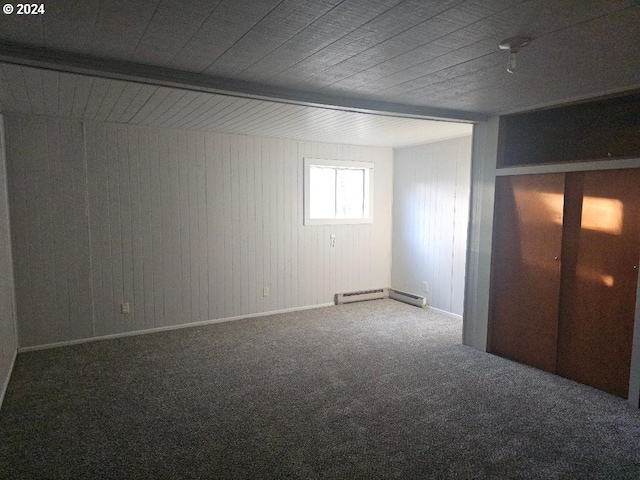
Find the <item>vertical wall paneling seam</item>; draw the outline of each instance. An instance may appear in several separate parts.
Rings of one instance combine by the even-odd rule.
[[[60,162],[67,166],[68,170],[68,178],[65,174],[64,179],[65,183],[61,183],[58,188],[62,188],[63,206],[62,213],[65,232],[69,231],[66,225],[70,225],[75,237],[79,237],[78,233],[77,216],[74,211],[75,201],[78,196],[73,188],[74,170],[76,167],[76,159],[74,156],[74,122],[70,121],[67,125],[63,125],[58,120],[58,134],[62,139],[61,130],[69,130],[70,142],[63,147],[62,142],[59,143]],[[71,332],[74,328],[75,319],[79,317],[78,309],[79,303],[77,295],[78,289],[77,285],[78,277],[78,259],[76,258],[73,263],[66,265],[67,313],[67,324],[68,332]],[[67,187],[73,194],[70,202],[65,198],[68,194]],[[77,188],[82,190],[85,185],[83,181]],[[65,261],[69,256],[69,251],[67,250],[64,255]],[[67,203],[71,203],[71,207],[67,209]]]
[[[142,157],[139,147],[139,139],[140,127],[126,129],[124,133],[127,139],[127,150],[129,181],[129,190],[131,217],[131,237],[132,267],[133,271],[131,292],[134,303],[134,317],[136,329],[147,328],[146,320],[145,281],[144,256],[145,247],[143,231],[141,185],[148,186],[149,182],[140,182]]]
[[[199,145],[202,134],[201,132],[194,132],[192,136],[193,148],[193,152],[192,156],[193,160],[193,197],[196,207],[195,216],[192,220],[196,234],[192,249],[196,252],[195,263],[195,279],[197,298],[196,318],[199,320],[205,320],[209,318],[203,316],[203,310],[205,303],[204,286],[202,270],[203,263],[206,263],[206,255],[203,254],[202,243],[202,234],[203,226],[201,220],[203,213],[206,208],[206,201],[201,202],[201,192],[202,194],[200,165],[201,161]]]
[[[220,194],[219,190],[216,188],[218,175],[215,173],[220,167],[220,162],[215,160],[221,156],[216,154],[220,148],[220,143],[219,138],[213,132],[205,132],[205,146],[207,198],[207,253],[209,264],[208,272],[207,272],[209,284],[208,318],[218,318],[218,311],[220,303],[219,291],[220,293],[219,279],[220,275],[215,275],[217,262],[219,258],[220,244],[220,237],[217,232],[217,225],[221,219],[219,213],[220,206],[216,199],[216,195]]]
[[[85,202],[86,208],[85,213],[87,216],[87,224],[89,232],[91,232],[91,215],[89,197],[89,186],[87,158],[87,145],[86,122],[84,121],[80,121],[83,144],[83,156],[82,161],[83,163],[85,183],[84,188]],[[90,290],[92,335],[96,336],[95,301],[95,297],[93,279],[93,275],[89,275]],[[93,272],[93,253],[92,236],[90,233],[88,237],[89,247],[89,272]]]
[[[171,265],[173,265],[173,255],[167,253],[171,251],[173,235],[171,233],[170,220],[172,209],[171,203],[173,195],[173,190],[168,186],[170,171],[167,159],[169,155],[169,137],[160,135],[158,130],[153,129],[153,138],[157,140],[157,150],[158,180],[160,188],[159,202],[160,214],[160,228],[159,232],[160,248],[160,255],[162,262],[159,281],[162,292],[162,324],[165,325],[169,316],[170,298],[168,284],[169,277],[167,273]],[[180,275],[177,271],[175,274]]]
[[[137,220],[139,256],[138,264],[139,270],[139,278],[138,295],[141,299],[143,310],[143,314],[139,322],[146,329],[151,328],[149,309],[153,301],[152,275],[148,268],[148,257],[151,247],[150,232],[151,210],[150,212],[151,194],[147,194],[150,184],[148,152],[142,148],[140,138],[147,129],[135,128],[135,136],[129,132],[130,141],[129,148],[137,157],[137,168],[133,172],[135,182],[133,186],[137,195],[138,209],[138,216]]]
[[[283,157],[285,148],[284,147],[285,140],[276,140],[275,163],[275,173],[276,199],[276,227],[275,238],[277,239],[276,262],[278,267],[277,274],[277,295],[276,308],[280,309],[284,303],[285,288],[284,281],[286,267],[285,265],[286,261],[284,249],[284,236],[282,230],[282,226],[284,222],[283,189],[284,191],[283,172],[284,166]]]
[[[54,219],[54,213],[52,203],[52,196],[54,188],[52,184],[52,179],[51,152],[49,151],[50,133],[48,127],[48,119],[44,117],[40,117],[45,125],[43,129],[45,137],[43,142],[44,148],[44,154],[46,165],[46,174],[43,179],[44,189],[46,193],[47,217],[49,224],[49,228],[45,227],[48,240],[46,244],[47,259],[51,260],[47,269],[50,270],[56,265],[56,258],[59,254],[54,247],[54,240],[50,234],[51,230],[55,224]],[[56,304],[56,298],[55,271],[47,275],[49,277],[45,284],[49,290],[51,304]],[[56,333],[56,342],[58,339],[59,325],[55,325]],[[48,330],[47,333],[50,335],[52,331]],[[57,316],[57,312],[54,312],[54,316]]]
[[[114,126],[116,143],[115,154],[115,161],[118,165],[118,175],[117,179],[118,193],[117,197],[118,211],[118,221],[120,225],[119,233],[120,241],[120,253],[121,281],[121,302],[126,300],[125,268],[125,244],[124,237],[122,200],[124,195],[121,181],[121,177],[123,174],[121,162],[123,161],[120,150],[122,142],[118,130],[118,126]]]
[[[395,167],[395,151],[392,150],[391,158],[390,179],[390,197],[391,203],[389,207],[389,214],[391,218],[391,222],[389,223],[388,236],[389,247],[386,254],[389,267],[385,279],[387,285],[391,286],[393,247],[393,215],[395,199],[394,194],[394,185],[396,172]],[[371,259],[376,258],[372,251],[373,246],[370,240],[374,233],[376,224],[374,223],[370,229],[368,237],[369,241],[369,251],[370,253],[368,265],[371,266]],[[369,269],[369,274],[368,278],[371,278],[371,269]],[[374,190],[375,188],[375,182],[374,184]]]
[[[39,83],[39,91],[42,96],[44,91],[42,76],[42,73],[43,72],[39,71],[37,72],[37,76]],[[43,111],[37,113],[41,114],[46,114],[45,110],[44,109],[44,98],[40,107]]]
[[[54,154],[56,168],[52,170],[51,177],[54,182],[53,188],[54,192],[58,190],[60,196],[58,208],[61,222],[52,221],[52,228],[61,228],[66,234],[68,231],[66,227],[68,214],[64,200],[65,190],[64,182],[68,179],[64,178],[65,167],[65,163],[73,161],[73,156],[70,158],[64,158],[62,154],[61,137],[61,128],[60,121],[56,118],[54,132],[56,138],[55,145],[57,148]],[[70,323],[71,315],[71,298],[69,285],[70,267],[66,259],[66,252],[64,252],[65,238],[63,237],[61,246],[64,253],[62,255],[62,272],[56,272],[56,280],[63,283],[62,291],[66,293],[63,299],[59,288],[56,289],[56,301],[63,306],[61,315],[66,314],[64,321],[58,322],[56,336],[57,341],[61,338],[60,329],[63,322],[67,322],[65,331],[70,333],[71,327]],[[56,179],[56,175],[60,175],[62,171],[61,178]],[[57,263],[53,263],[57,268]],[[67,333],[63,336],[69,336]]]
[[[230,260],[231,262],[231,255],[229,251],[232,247],[232,238],[230,238],[230,227],[231,222],[229,217],[231,192],[230,193],[231,181],[224,181],[231,178],[230,163],[230,143],[227,135],[222,135],[220,138],[222,145],[222,177],[221,181],[222,187],[222,197],[223,230],[222,234],[224,238],[223,261],[224,276],[223,315],[228,317],[232,311],[233,299],[231,269]],[[228,306],[231,301],[231,308]]]
[[[112,200],[114,204],[111,214],[110,223],[111,235],[114,237],[111,261],[114,269],[113,275],[112,304],[112,320],[116,331],[121,330],[122,319],[117,304],[122,301],[124,293],[124,273],[123,256],[122,233],[122,215],[120,183],[120,169],[118,152],[119,144],[116,126],[110,125],[106,126],[107,135],[106,140],[108,171],[109,178],[114,180],[110,185]],[[115,168],[116,174],[114,179],[112,173]],[[108,149],[110,143],[112,148]]]
[[[138,130],[136,128],[130,129],[123,126],[119,132],[119,136],[123,138],[122,159],[124,160],[123,185],[124,194],[122,196],[126,202],[126,208],[122,208],[122,201],[121,204],[121,210],[125,212],[125,217],[122,230],[123,238],[123,245],[126,245],[126,256],[123,250],[123,265],[127,265],[127,272],[123,274],[125,289],[124,301],[132,303],[131,313],[123,319],[125,329],[133,328],[137,329],[138,319],[144,316],[143,307],[143,301],[138,302],[136,296],[136,259],[140,257],[135,247],[134,240],[136,236],[134,228],[134,219],[136,206],[132,192],[132,164],[138,160],[131,155],[129,132]],[[125,224],[126,226],[126,237],[125,234]]]
[[[199,321],[200,301],[199,295],[200,291],[198,283],[199,279],[199,258],[197,244],[199,237],[199,229],[197,220],[198,216],[197,187],[197,163],[196,138],[194,133],[190,132],[186,134],[186,158],[187,162],[186,166],[188,198],[187,204],[188,218],[189,240],[190,273],[191,291],[191,321]]]
[[[96,170],[101,173],[96,172],[96,184],[100,185],[100,179],[103,183],[102,188],[96,190],[103,193],[98,198],[102,197],[104,204],[104,212],[101,221],[103,241],[108,241],[100,260],[103,267],[100,272],[104,275],[101,279],[102,285],[100,330],[104,333],[114,327],[113,302],[113,291],[115,282],[113,264],[112,219],[111,188],[109,176],[109,163],[107,145],[107,130],[105,125],[96,124],[92,129],[96,131],[96,138],[91,140],[95,143],[99,136],[102,141],[95,147],[95,158]]]
[[[185,131],[177,131],[174,138],[175,142],[175,150],[176,154],[174,158],[169,157],[169,162],[174,162],[177,167],[177,172],[175,180],[177,183],[177,206],[176,210],[177,214],[176,222],[177,228],[177,247],[179,251],[179,268],[181,272],[181,282],[178,286],[181,292],[180,301],[181,308],[179,309],[180,323],[188,323],[191,318],[191,295],[189,245],[189,234],[188,223],[188,178],[184,178],[187,173],[185,170],[185,144],[182,140],[182,136],[187,134]]]
[[[293,220],[292,233],[294,237],[296,257],[296,268],[294,269],[296,281],[295,284],[296,291],[295,300],[295,306],[301,305],[300,294],[300,276],[299,272],[300,264],[299,250],[300,244],[300,237],[298,233],[299,229],[302,224],[303,208],[304,196],[302,192],[302,187],[303,183],[300,179],[300,173],[302,170],[302,163],[299,148],[299,142],[294,143],[295,150],[293,158],[296,167],[295,172],[295,185],[294,192],[295,196],[293,204],[293,208],[295,209],[295,216]]]
[[[262,294],[262,288],[264,284],[264,254],[263,250],[264,244],[263,207],[263,187],[262,183],[263,173],[262,150],[262,139],[256,138],[254,144],[254,162],[257,167],[254,177],[254,190],[257,194],[259,190],[259,199],[256,199],[255,208],[256,206],[256,223],[255,230],[260,241],[256,241],[255,247],[256,251],[256,261],[255,263],[258,275],[255,294],[256,298],[256,308],[259,312],[264,306],[264,300]]]
[[[40,249],[37,243],[38,238],[36,225],[38,224],[41,213],[38,212],[29,218],[33,221],[25,222],[25,236],[30,246],[29,250],[28,269],[29,272],[25,287],[28,292],[24,295],[28,297],[28,304],[30,311],[30,315],[25,315],[23,320],[19,322],[29,324],[31,328],[30,334],[31,338],[24,343],[32,344],[37,343],[35,337],[38,305],[36,301],[36,294],[39,290],[36,286],[38,281],[35,273],[38,269],[38,253]],[[33,168],[32,164],[35,153],[30,151],[28,155],[24,155],[24,162],[18,161],[14,163],[23,163],[23,185],[25,185],[25,216],[34,202],[37,202],[37,188],[38,176],[32,173],[30,175],[27,170]],[[25,137],[31,132],[26,132],[26,123],[23,116],[16,120],[20,137],[20,154],[27,154],[27,140]]]
[[[435,197],[433,221],[431,231],[435,233],[434,241],[437,248],[433,253],[433,255],[430,267],[430,277],[435,279],[438,264],[440,259],[441,249],[441,228],[439,228],[442,218],[442,214],[441,210],[442,206],[441,189],[441,171],[439,163],[436,160],[435,173]],[[441,285],[436,282],[436,284],[432,290],[432,295],[436,302],[440,305],[440,297]],[[439,152],[436,151],[433,155],[437,158]]]
[[[65,76],[66,82],[73,84],[73,92],[71,96],[71,101],[69,102],[68,115],[70,116],[74,116],[73,114],[76,104],[77,80],[75,76],[71,76],[70,74],[60,73],[60,81],[61,85],[63,84],[62,80],[64,75],[68,75],[68,77]],[[66,114],[62,111],[63,103],[63,96],[59,94],[58,101],[58,109],[59,115],[63,116]]]
[[[93,78],[90,78],[90,85],[88,94],[86,97],[86,101],[82,110],[83,110],[81,116],[80,114],[80,118],[87,118],[86,112],[88,107],[90,98],[93,91],[94,83],[95,83]],[[75,88],[74,90],[74,102],[75,100]]]
[[[207,229],[206,218],[207,213],[206,188],[205,139],[203,132],[196,132],[194,136],[195,160],[196,202],[199,207],[196,219],[197,229],[198,233],[196,243],[196,250],[198,254],[197,269],[198,298],[199,298],[198,318],[201,320],[209,319],[208,312],[208,258],[206,244],[206,235]]]
[[[248,168],[247,163],[247,145],[248,141],[247,137],[242,137],[239,142],[238,159],[239,207],[239,234],[240,236],[238,244],[240,248],[240,261],[241,285],[250,285],[249,279],[250,275],[248,269],[247,263],[248,257],[248,233],[249,229],[248,218],[248,190],[247,186],[248,176],[247,172]],[[241,296],[240,308],[238,314],[244,314],[249,313],[248,295],[246,293]]]
[[[12,225],[11,218],[11,214],[9,204],[9,183],[8,158],[6,144],[6,139],[4,115],[0,114],[0,158],[5,159],[2,165],[4,172],[4,177],[5,181],[4,190],[4,197],[3,201],[6,205],[6,216],[8,229],[7,232],[7,239],[9,266],[9,272],[7,272],[11,281],[11,289],[10,293],[11,299],[11,308],[12,318],[11,327],[13,334],[15,350],[20,347],[17,322],[17,301],[15,285],[15,271],[13,263],[13,244],[10,226]],[[13,367],[13,361],[15,361],[15,352],[12,363],[9,372],[11,372]],[[0,405],[1,407],[3,398],[0,396]]]
[[[242,298],[241,289],[242,282],[240,262],[241,237],[240,220],[239,160],[240,138],[233,136],[229,136],[230,154],[230,189],[231,195],[230,199],[231,225],[231,237],[232,241],[231,254],[231,269],[232,289],[233,295],[231,312],[235,315],[241,311]]]
[[[19,234],[18,221],[21,228],[24,223],[24,229],[25,235],[21,242],[16,241],[13,245],[14,257],[14,266],[19,266],[19,250],[24,244],[24,261],[26,265],[25,271],[19,277],[14,273],[14,284],[17,284],[19,279],[24,278],[24,282],[27,286],[32,284],[32,277],[30,265],[33,257],[31,236],[28,234],[30,227],[28,222],[21,220],[17,212],[21,208],[25,213],[27,209],[27,188],[25,168],[25,162],[11,162],[11,169],[16,172],[14,175],[19,178],[19,184],[24,187],[21,191],[21,196],[22,204],[18,207],[18,198],[19,193],[14,190],[14,194],[11,200],[11,205],[16,213],[14,228],[11,230],[12,240],[18,240],[15,236]],[[18,290],[16,286],[16,313],[21,320],[16,326],[18,333],[18,344],[30,343],[24,340],[26,328],[21,328],[21,325],[33,322],[33,289],[27,287],[27,292],[18,297]],[[18,127],[17,142],[18,146],[17,149],[20,154],[23,152],[24,148],[23,130],[20,124],[22,120],[18,117],[14,117],[12,123]],[[7,173],[9,173],[9,159],[7,156]],[[28,297],[26,302],[21,299],[24,297]],[[10,148],[5,144],[6,152]],[[12,185],[18,185],[18,181],[12,183]],[[29,333],[33,336],[33,330]],[[26,217],[25,214],[20,217]],[[9,187],[9,179],[7,181]]]
[[[31,99],[29,98],[26,79],[24,75],[24,67],[20,67],[20,75],[22,79],[22,82],[24,86],[24,89],[26,93],[25,97],[29,106],[29,113],[33,114],[35,113],[33,110],[31,103]]]
[[[151,185],[155,185],[157,160],[157,143],[155,152],[151,150],[149,140],[152,135],[151,129],[146,128],[144,137],[138,139],[141,148],[145,149],[147,157],[147,171],[149,186],[148,208],[149,216],[148,220],[149,226],[149,235],[148,242],[149,253],[151,260],[150,281],[150,285],[152,300],[149,312],[144,311],[151,316],[146,323],[154,327],[158,327],[158,321],[161,317],[160,313],[158,297],[160,293],[157,288],[158,284],[157,271],[163,269],[163,260],[161,255],[155,255],[158,249],[156,239],[157,225],[159,220],[161,232],[161,212],[157,210],[160,208],[161,200],[159,197],[160,187],[159,174],[157,188],[153,189]],[[158,202],[154,201],[158,194]],[[156,152],[156,158],[153,157]],[[159,266],[154,265],[157,262]]]
[[[44,249],[42,245],[42,239],[38,227],[43,221],[44,212],[39,211],[33,228],[34,236],[37,240],[34,250],[34,255],[32,259],[34,271],[44,271],[41,264],[42,258],[42,253]],[[31,178],[33,182],[32,190],[33,194],[31,198],[31,203],[39,203],[39,193],[42,188],[41,184],[43,183],[42,174],[38,173],[29,175],[25,173],[26,178]],[[30,286],[33,292],[33,298],[39,293],[45,296],[45,289],[42,284],[42,275],[34,275],[32,278],[33,284]],[[34,163],[37,163],[40,158],[39,152],[34,152],[29,161],[29,168],[34,169]],[[38,311],[39,315],[34,315],[34,322],[39,321],[42,315],[41,309],[41,305],[34,301],[34,305],[38,305]],[[44,139],[40,138],[38,142],[35,146],[36,149],[41,148]],[[47,208],[47,202],[42,201],[43,211]],[[42,342],[42,339],[34,337],[34,341]],[[42,331],[41,325],[38,325],[38,332]],[[38,133],[43,133],[41,127]]]
[[[456,227],[456,222],[457,218],[456,211],[458,191],[458,166],[461,154],[461,147],[458,142],[455,149],[455,166],[454,175],[453,204],[453,221],[452,230],[453,234],[452,243],[454,246],[456,243],[456,236],[457,232]],[[449,300],[449,306],[448,311],[453,311],[453,303],[455,282],[452,281],[450,285]],[[455,278],[454,269],[455,271],[455,248],[452,248],[451,255],[451,270],[450,272],[452,280]]]

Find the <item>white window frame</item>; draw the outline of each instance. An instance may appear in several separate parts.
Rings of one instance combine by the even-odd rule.
[[[352,224],[373,224],[374,189],[374,168],[375,164],[371,162],[352,161],[312,158],[304,157],[304,225],[329,225]],[[365,185],[365,201],[368,202],[368,216],[364,218],[337,218],[315,219],[310,218],[310,170],[311,166],[323,166],[339,168],[345,168],[364,169],[368,170],[368,185]]]

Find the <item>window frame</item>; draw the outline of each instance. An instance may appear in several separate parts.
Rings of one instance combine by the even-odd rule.
[[[374,172],[375,162],[338,160],[304,157],[304,181],[303,186],[304,208],[304,225],[338,225],[361,224],[372,224],[374,212],[373,210],[374,202]],[[364,190],[365,201],[368,203],[368,216],[364,218],[336,218],[314,219],[310,218],[310,166],[332,167],[337,169],[342,168],[363,169],[368,170],[368,174],[365,174],[365,178],[369,177]]]

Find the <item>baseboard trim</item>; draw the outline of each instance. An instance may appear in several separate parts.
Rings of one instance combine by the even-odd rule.
[[[427,305],[427,308],[446,315],[462,320],[463,318],[462,316],[457,314],[433,307]]]
[[[16,359],[18,351],[15,350],[12,357],[7,375],[5,380],[0,391],[0,408],[1,410],[4,399],[10,380],[12,374]]]
[[[87,338],[32,346],[22,347],[16,351],[19,353],[35,351],[99,341],[161,332],[193,327],[222,323],[239,320],[273,315],[311,309],[335,306],[333,302],[327,303],[296,307],[231,317],[222,318],[169,326],[119,333]]]

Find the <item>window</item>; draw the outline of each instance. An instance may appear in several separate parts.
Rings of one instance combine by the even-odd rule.
[[[372,223],[373,215],[373,178],[374,164],[369,162],[346,161],[305,158],[304,196],[305,204],[305,225]]]

